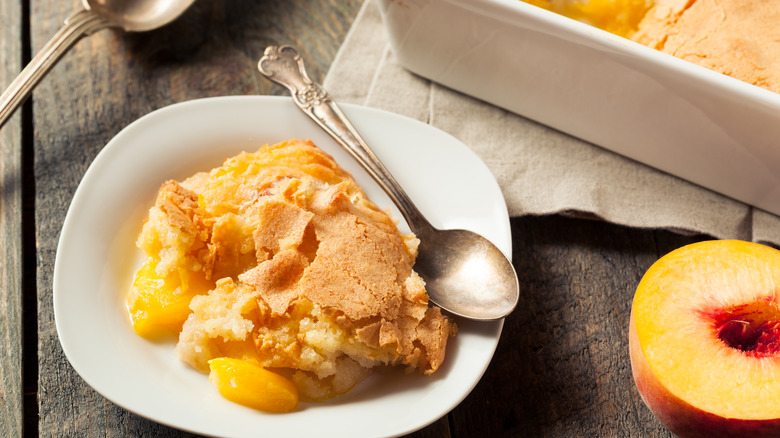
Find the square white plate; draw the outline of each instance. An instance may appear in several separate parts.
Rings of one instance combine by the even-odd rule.
[[[450,343],[444,366],[431,377],[398,372],[376,374],[346,395],[324,403],[302,404],[297,411],[286,414],[268,414],[240,406],[221,397],[205,376],[176,359],[173,341],[151,342],[134,334],[124,303],[135,272],[142,263],[142,252],[134,246],[143,220],[161,184],[168,179],[181,180],[198,171],[209,170],[242,150],[255,151],[262,145],[293,138],[309,138],[330,154],[355,177],[378,206],[391,208],[390,199],[344,151],[294,106],[291,98],[247,96],[204,99],[182,103],[158,110],[129,125],[105,146],[86,173],[77,190],[64,223],[56,257],[54,276],[54,305],[57,330],[64,352],[74,368],[89,385],[112,402],[137,414],[169,426],[206,435],[231,437],[270,436],[363,437],[402,435],[424,427],[450,412],[474,388],[490,362],[504,321],[484,323],[458,319],[459,333]],[[426,124],[394,114],[346,104],[342,107],[372,148],[432,223],[440,228],[466,228],[483,234],[511,258],[511,236],[506,206],[497,183],[485,165],[467,147],[449,135]],[[400,229],[409,232],[402,219]],[[394,217],[402,217],[393,207]]]

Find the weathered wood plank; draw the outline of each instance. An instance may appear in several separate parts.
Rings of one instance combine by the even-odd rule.
[[[420,430],[405,436],[405,438],[448,438],[453,436],[450,429],[449,422],[449,415],[447,415],[426,427]]]
[[[503,437],[530,436],[568,437],[573,436],[672,436],[654,418],[643,404],[633,382],[628,353],[628,328],[631,303],[636,286],[646,270],[660,256],[657,239],[663,240],[667,250],[698,239],[664,232],[630,229],[605,223],[552,216],[512,219],[514,261],[521,283],[521,299],[518,308],[507,320],[497,352],[485,376],[468,398],[453,411],[454,436],[480,436]]]
[[[142,34],[130,35],[108,30],[99,32],[79,42],[40,84],[34,95],[36,203],[39,275],[37,280],[39,317],[39,433],[45,436],[188,436],[136,416],[113,405],[88,387],[69,365],[60,347],[55,328],[52,300],[52,277],[56,247],[64,217],[77,185],[89,164],[104,145],[125,126],[150,111],[176,102],[208,96],[281,93],[281,88],[275,88],[256,71],[256,63],[267,44],[296,44],[306,57],[313,76],[323,77],[360,5],[360,0],[331,2],[324,0],[251,1],[200,0],[182,18],[164,29]],[[42,46],[78,3],[35,0],[31,5],[33,49]]]
[[[23,423],[22,343],[22,230],[21,155],[22,147],[21,114],[17,112],[0,130],[0,249],[2,256],[0,267],[0,436],[21,436]],[[22,10],[20,1],[2,0],[0,4],[0,90],[4,90],[20,70],[22,61]]]

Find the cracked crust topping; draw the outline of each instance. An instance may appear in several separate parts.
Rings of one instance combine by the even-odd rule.
[[[257,359],[262,365],[286,372],[308,399],[325,399],[346,391],[367,375],[367,369],[380,365],[403,365],[426,374],[434,373],[444,361],[447,340],[457,332],[454,323],[437,308],[429,306],[424,281],[412,270],[418,242],[414,235],[402,235],[389,215],[371,202],[349,173],[340,168],[331,157],[309,141],[291,140],[230,158],[221,167],[191,177],[180,183],[171,181],[163,184],[138,243],[150,256],[159,258],[158,271],[185,269],[201,272],[216,283],[214,289],[193,298],[190,304],[191,313],[180,334],[177,351],[181,359],[199,369],[206,370],[208,359],[228,355],[243,355]]]
[[[776,24],[780,18],[780,0],[655,0],[654,4],[639,24],[638,31],[630,38],[640,43],[677,57],[775,92],[780,92],[780,28]]]

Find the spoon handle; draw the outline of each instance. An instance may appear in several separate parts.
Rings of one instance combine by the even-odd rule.
[[[288,88],[297,106],[324,129],[357,160],[390,197],[403,215],[413,232],[418,235],[429,231],[432,227],[394,178],[362,138],[338,106],[320,84],[313,82],[307,75],[302,58],[294,47],[284,45],[267,47],[258,64],[258,69],[266,77]]]
[[[66,19],[63,26],[38,53],[22,71],[3,93],[0,97],[0,129],[15,110],[28,96],[40,80],[73,45],[84,36],[109,26],[109,22],[88,9],[82,9]]]

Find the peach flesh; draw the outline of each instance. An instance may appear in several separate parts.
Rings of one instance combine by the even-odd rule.
[[[629,329],[632,370],[640,395],[660,422],[680,437],[759,437],[780,436],[780,329],[780,299],[776,294],[780,279],[780,252],[757,244],[735,241],[713,241],[691,245],[672,252],[650,268],[639,285],[632,309]],[[713,381],[708,388],[691,390],[684,385],[694,386],[708,378]]]
[[[630,345],[632,369],[633,376],[643,401],[660,422],[667,428],[681,438],[717,438],[750,437],[755,438],[780,436],[780,420],[776,419],[766,420],[746,420],[722,417],[705,411],[694,406],[679,398],[664,387],[652,371],[641,353],[636,351],[639,347],[633,317],[630,329]]]

